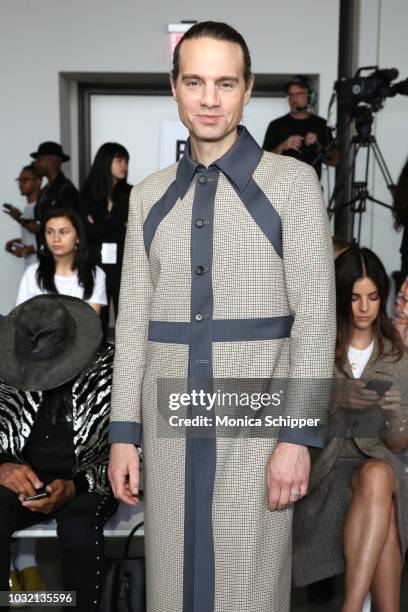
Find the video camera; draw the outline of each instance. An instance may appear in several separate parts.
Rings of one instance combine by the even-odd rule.
[[[361,110],[360,104],[364,102],[366,106],[372,112],[378,112],[384,105],[385,99],[399,94],[408,96],[408,78],[397,83],[391,84],[398,76],[399,72],[396,68],[384,69],[379,69],[378,66],[360,67],[352,78],[343,78],[335,82],[334,87],[337,94],[338,103],[342,107],[353,117],[359,117]],[[369,70],[373,71],[366,76],[361,76],[363,72]],[[358,106],[360,110],[356,110]]]

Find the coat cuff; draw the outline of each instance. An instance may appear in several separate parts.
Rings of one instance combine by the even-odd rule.
[[[278,442],[286,442],[311,447],[324,448],[326,439],[326,426],[318,426],[297,428],[281,427],[278,438]]]
[[[76,497],[80,496],[79,495],[87,493],[89,490],[88,481],[86,477],[84,472],[79,472],[72,479],[74,483],[76,492]]]
[[[142,424],[140,423],[123,421],[117,421],[115,422],[111,422],[109,426],[109,434],[108,441],[110,444],[115,443],[127,443],[134,444],[141,447],[142,439]]]
[[[0,465],[6,463],[18,463],[16,459],[13,455],[6,453],[0,453]]]

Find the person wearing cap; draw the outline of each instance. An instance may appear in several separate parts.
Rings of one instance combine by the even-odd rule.
[[[313,90],[309,78],[304,75],[295,75],[285,86],[285,91],[287,95],[290,109],[289,113],[271,122],[267,129],[263,145],[263,150],[293,157],[314,167],[320,179],[321,176],[321,167],[323,162],[329,165],[336,165],[338,156],[337,150],[333,146],[333,139],[330,131],[327,126],[326,120],[311,112]]]
[[[92,308],[81,299],[59,295],[40,295],[18,306],[0,323],[0,591],[8,591],[11,537],[14,531],[32,526],[49,518],[55,518],[63,563],[63,589],[76,592],[78,610],[83,612],[96,609],[104,569],[103,538],[103,525],[116,509],[117,503],[112,497],[107,476],[108,447],[107,438],[113,354],[112,345],[98,354],[102,333],[99,318]],[[31,501],[26,498],[44,492],[47,496]]]
[[[81,200],[80,195],[77,189],[61,170],[62,163],[69,161],[70,157],[64,152],[62,146],[56,142],[49,141],[41,143],[36,152],[31,153],[31,157],[35,159],[35,168],[39,175],[46,178],[49,181],[41,191],[34,213],[34,217],[38,224],[41,224],[44,218],[52,208],[70,208],[82,216],[84,213],[81,206]]]

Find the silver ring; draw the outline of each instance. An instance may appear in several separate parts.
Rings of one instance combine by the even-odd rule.
[[[300,492],[292,491],[290,492],[290,496],[297,499],[302,497],[302,494]]]

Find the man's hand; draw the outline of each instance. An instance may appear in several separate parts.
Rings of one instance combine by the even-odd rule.
[[[130,505],[137,505],[139,502],[138,496],[139,490],[139,455],[134,445],[129,443],[114,443],[111,446],[108,474],[114,495],[118,499]]]
[[[43,484],[33,470],[28,465],[24,465],[11,463],[3,463],[0,467],[0,484],[16,493],[20,495],[27,496],[34,495],[38,489],[42,488]]]
[[[317,134],[312,132],[308,132],[305,137],[304,139],[304,143],[306,146],[310,146],[316,144],[318,140],[317,138]]]
[[[282,150],[283,151],[291,149],[295,149],[295,150],[299,151],[302,146],[303,141],[304,139],[302,136],[298,135],[291,135],[283,142],[281,146]]]
[[[13,239],[6,242],[5,247],[6,252],[13,254],[13,247],[17,244],[22,244],[20,238],[15,238],[17,239]]]
[[[19,258],[21,258],[25,256],[26,254],[26,248],[23,244],[19,245],[15,244],[12,248],[10,252],[15,256]]]
[[[25,229],[31,233],[35,234],[39,234],[40,232],[40,224],[35,221],[30,220],[23,223],[22,224]]]
[[[270,458],[268,465],[267,478],[267,484],[269,492],[268,502],[269,510],[271,511],[283,509],[303,497],[307,492],[310,470],[310,457],[308,447],[291,443],[279,442],[276,447]]]
[[[20,494],[19,498],[23,506],[31,511],[48,515],[67,502],[75,497],[76,491],[74,482],[71,480],[66,480],[56,479],[46,487],[46,491],[51,495],[39,500],[29,501],[25,501],[25,496]]]
[[[4,207],[3,211],[14,219],[17,220],[21,217],[22,213],[21,210],[16,207],[12,206],[11,207],[6,209]]]

